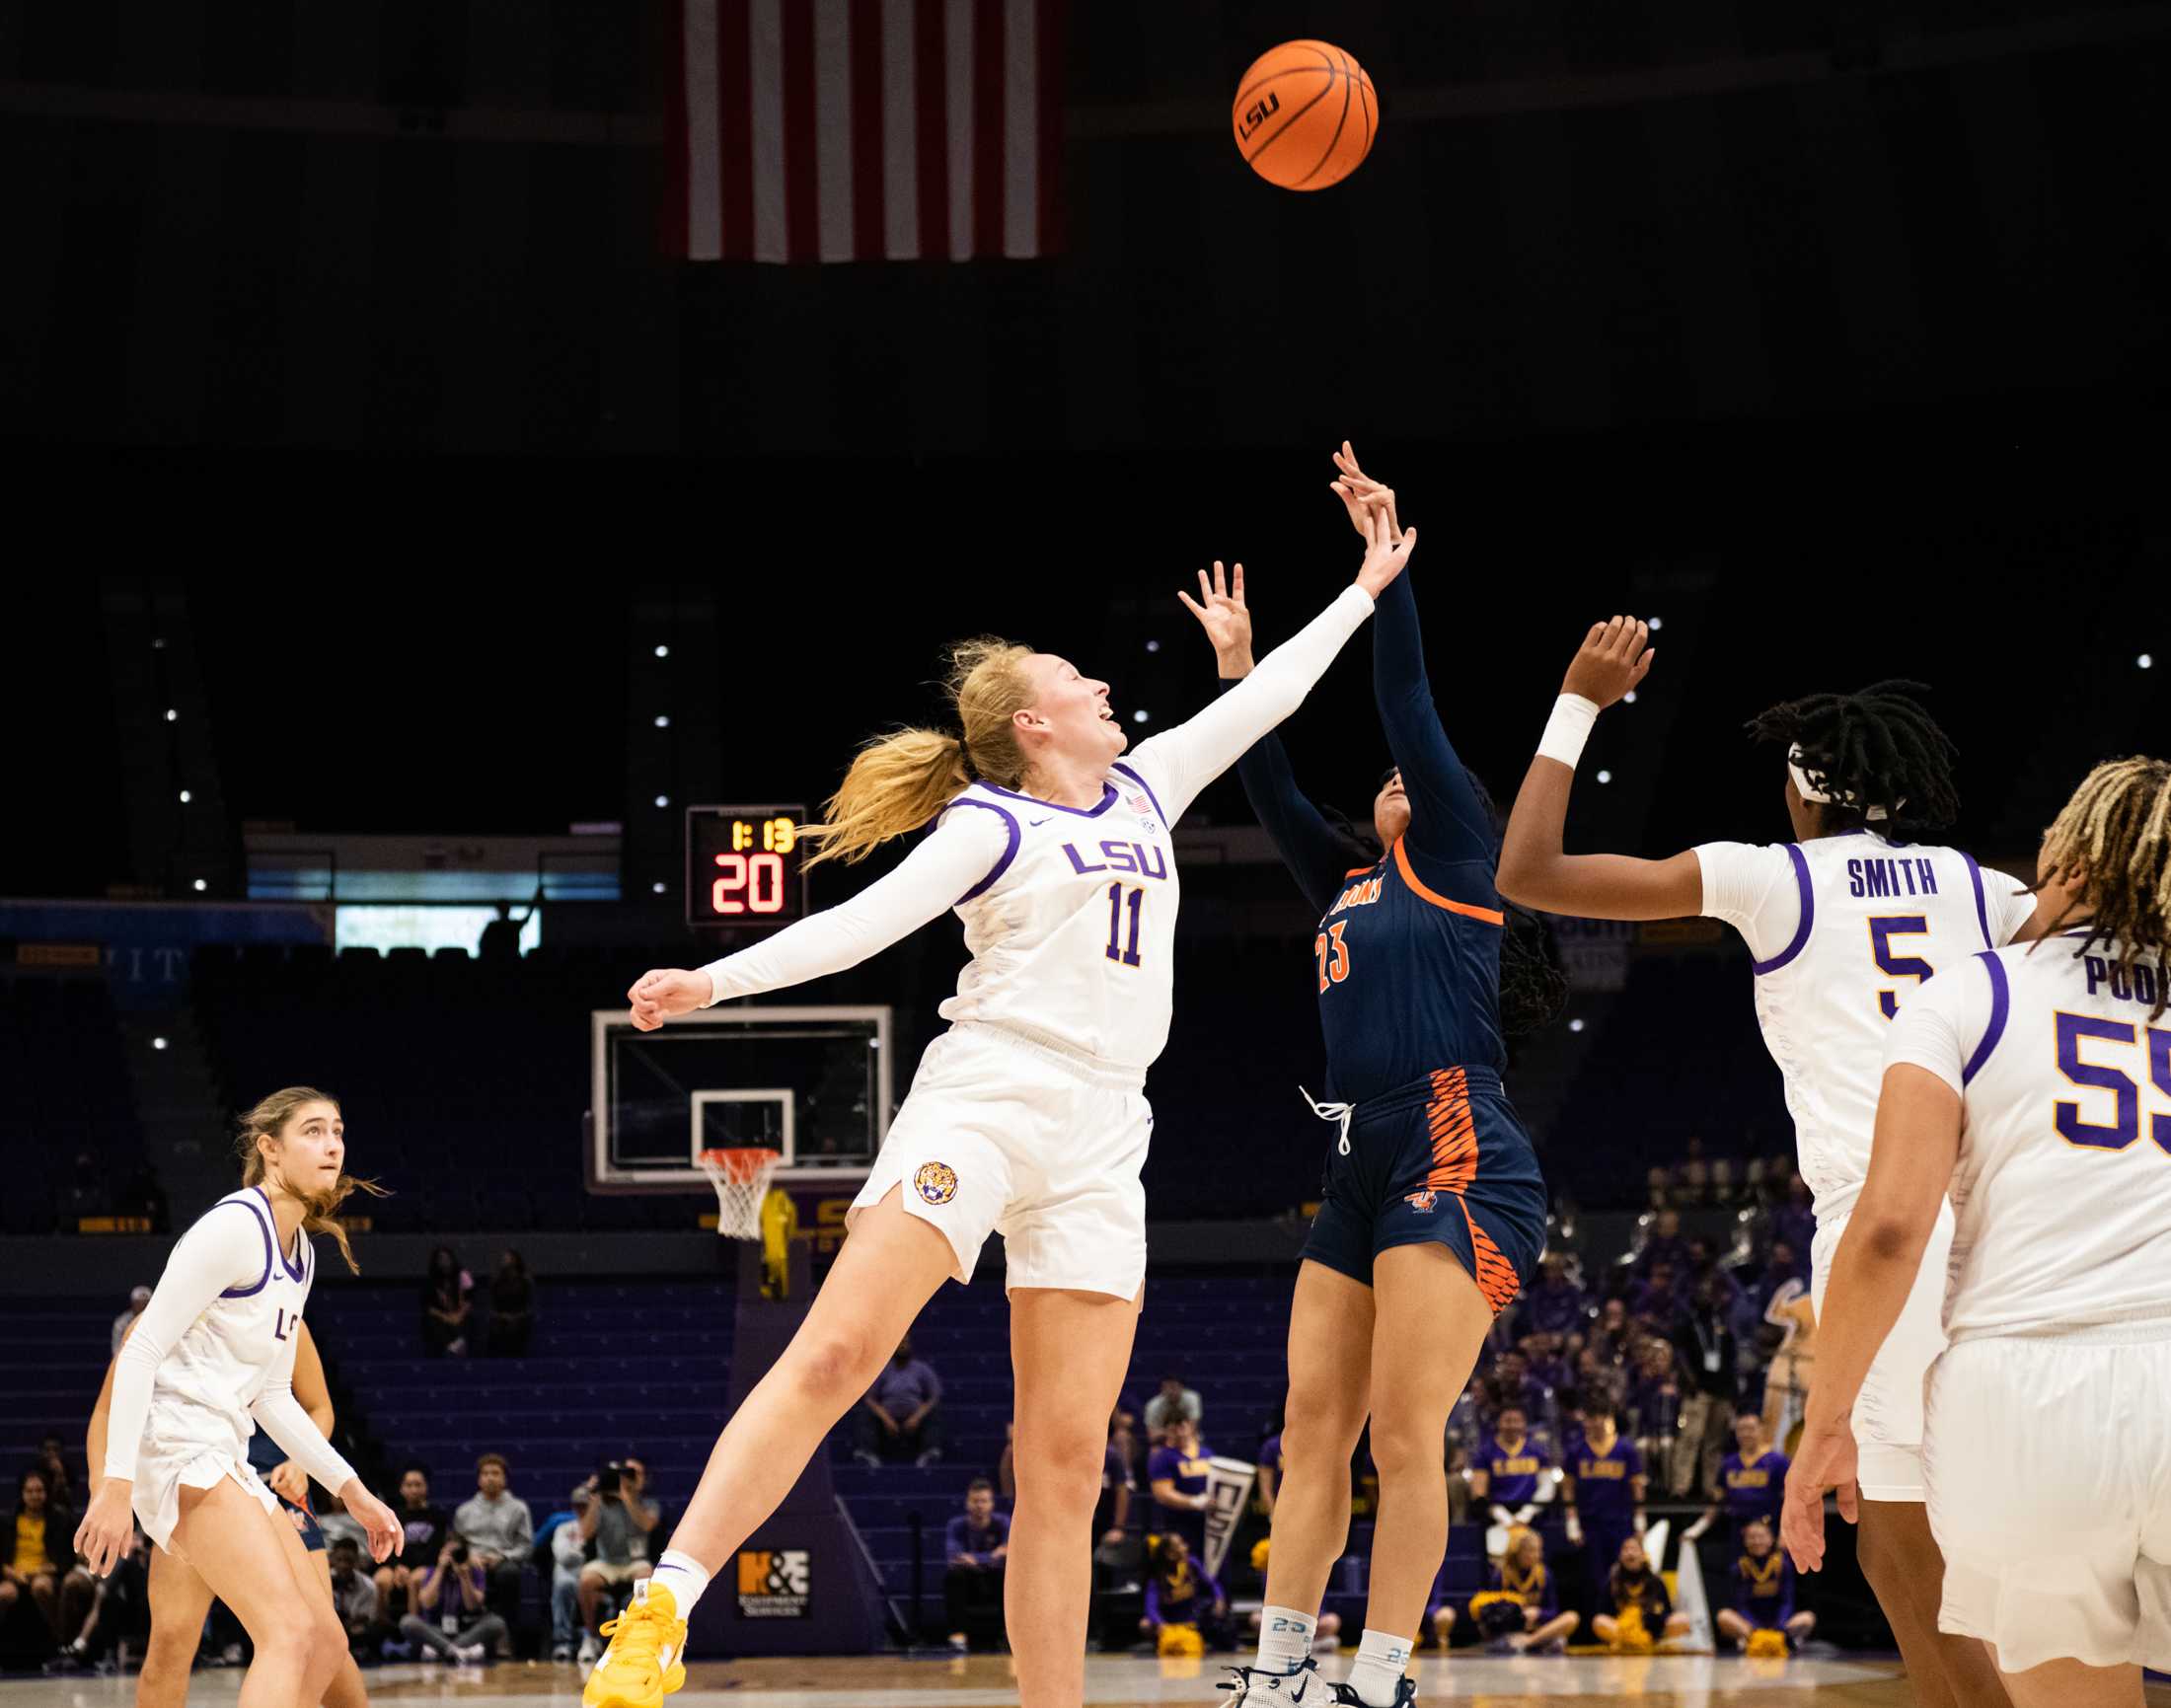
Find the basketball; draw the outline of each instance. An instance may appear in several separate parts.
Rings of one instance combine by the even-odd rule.
[[[1239,152],[1256,173],[1279,187],[1306,191],[1321,189],[1341,182],[1366,159],[1378,127],[1378,98],[1370,78],[1348,52],[1320,40],[1300,39],[1279,44],[1258,57],[1243,74],[1233,105],[1233,129]]]

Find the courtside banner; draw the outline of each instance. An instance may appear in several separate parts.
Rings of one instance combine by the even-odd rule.
[[[1257,1469],[1252,1463],[1218,1456],[1207,1459],[1208,1474],[1207,1491],[1211,1503],[1206,1514],[1206,1572],[1218,1578],[1235,1528],[1245,1509]]]

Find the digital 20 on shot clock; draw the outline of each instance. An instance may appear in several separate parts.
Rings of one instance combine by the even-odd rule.
[[[804,857],[811,850],[798,831],[806,816],[804,805],[691,807],[686,814],[687,919],[694,926],[767,928],[787,924],[805,915]]]

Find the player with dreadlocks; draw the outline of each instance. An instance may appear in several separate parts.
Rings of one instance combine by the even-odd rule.
[[[1887,1034],[1902,1003],[1934,972],[2037,933],[2035,894],[1956,849],[1914,841],[1949,825],[1957,813],[1956,750],[1919,703],[1917,685],[1885,681],[1853,695],[1822,694],[1774,706],[1750,722],[1750,734],[1784,751],[1784,805],[1796,841],[1770,846],[1713,842],[1661,860],[1563,853],[1563,828],[1576,765],[1598,713],[1642,682],[1655,657],[1644,623],[1620,616],[1592,628],[1577,654],[1507,825],[1499,874],[1501,893],[1530,906],[1589,919],[1651,920],[1702,915],[1726,921],[1744,936],[1754,958],[1756,1011],[1796,1127],[1800,1171],[1816,1196],[1811,1294],[1820,1313],[1834,1255],[1867,1174]],[[1921,1458],[1923,1374],[1944,1345],[1939,1315],[1954,1220],[1949,1205],[1938,1214],[1908,1299],[1863,1384],[1851,1418],[1862,1477],[1860,1563],[1894,1631],[1922,1708],[1977,1708],[2002,1699],[1995,1670],[1979,1642],[1938,1635],[1937,1606],[1944,1566],[1925,1513]]]
[[[2171,1373],[2171,1034],[2156,1027],[2171,1000],[2171,764],[2134,757],[2097,765],[2048,830],[2038,863],[2042,941],[1963,959],[1912,999],[1890,1031],[1869,1174],[1834,1261],[1803,1441],[1786,1491],[1782,1531],[1799,1567],[1822,1564],[1824,1491],[1836,1486],[1843,1516],[1854,1507],[1855,1444],[1847,1417],[1949,1197],[1958,1221],[1943,1324],[1951,1344],[1929,1374],[1924,1441],[1928,1515],[1946,1558],[1939,1627],[1986,1642],[2019,1708],[2140,1708],[2142,1665],[2171,1669],[2171,1437],[2163,1401]]]
[[[1285,1708],[1327,1701],[1390,1708],[1414,1697],[1405,1671],[1446,1544],[1449,1513],[1442,1434],[1488,1331],[1536,1265],[1545,1237],[1546,1198],[1533,1147],[1502,1085],[1506,1035],[1558,1012],[1565,982],[1508,922],[1493,883],[1498,819],[1446,736],[1428,685],[1415,602],[1407,590],[1382,595],[1375,631],[1374,696],[1393,764],[1372,804],[1379,845],[1363,847],[1298,791],[1281,745],[1266,735],[1238,763],[1247,796],[1319,920],[1314,948],[1329,1100],[1311,1106],[1338,1129],[1327,1155],[1324,1200],[1303,1254],[1288,1336],[1290,1389],[1258,1656],[1235,1673],[1227,1708]],[[1381,1487],[1366,1628],[1348,1680],[1323,1686],[1311,1674],[1313,1622],[1349,1526],[1348,1463],[1369,1416]],[[1225,682],[1249,674],[1251,631],[1239,565],[1232,590],[1217,568],[1191,607],[1214,645]],[[1391,492],[1363,477],[1345,441],[1334,485],[1360,532],[1381,509],[1399,539]]]

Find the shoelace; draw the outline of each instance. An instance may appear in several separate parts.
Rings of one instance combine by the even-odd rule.
[[[660,1651],[669,1634],[670,1621],[666,1620],[659,1609],[651,1609],[645,1601],[631,1603],[624,1614],[601,1625],[598,1634],[613,1639],[622,1627],[626,1627],[625,1641],[621,1651],[621,1658],[638,1658],[660,1667]]]
[[[1350,1153],[1349,1132],[1354,1106],[1347,1102],[1314,1100],[1304,1086],[1300,1085],[1300,1092],[1317,1118],[1337,1122],[1339,1137],[1338,1150],[1340,1154],[1346,1155]]]

